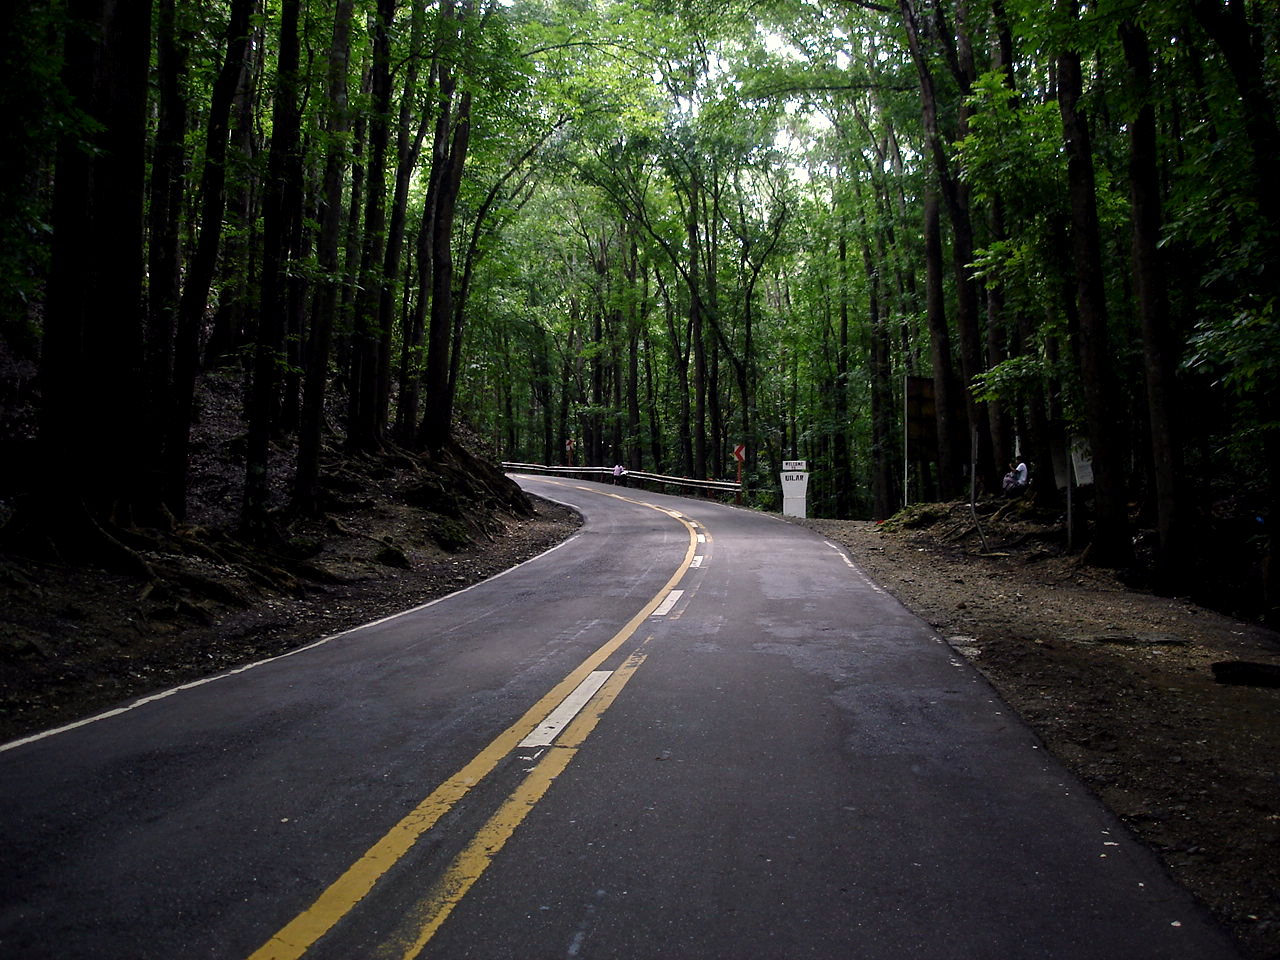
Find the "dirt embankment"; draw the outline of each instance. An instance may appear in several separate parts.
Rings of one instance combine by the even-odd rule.
[[[128,699],[283,652],[313,640],[412,607],[491,576],[549,549],[576,530],[581,520],[569,510],[546,502],[494,503],[487,487],[464,498],[441,483],[441,475],[406,462],[370,461],[336,470],[328,479],[329,512],[324,519],[288,524],[288,542],[267,550],[246,548],[227,533],[225,525],[182,527],[162,535],[138,531],[129,542],[155,575],[150,579],[0,554],[0,742],[82,717]]]
[[[1162,858],[1174,876],[1200,898],[1235,934],[1249,957],[1280,959],[1280,688],[1217,682],[1211,665],[1228,660],[1280,665],[1280,635],[1182,600],[1128,589],[1108,572],[1085,566],[1063,551],[1061,525],[1011,517],[984,520],[985,550],[965,505],[933,508],[882,526],[866,522],[802,521],[845,547],[864,570],[968,657],[1059,757]]]

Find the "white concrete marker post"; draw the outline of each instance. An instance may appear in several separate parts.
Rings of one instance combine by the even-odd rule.
[[[807,461],[799,460],[783,460],[781,479],[783,494],[783,515],[801,518],[806,518],[806,499],[809,474],[807,470]]]

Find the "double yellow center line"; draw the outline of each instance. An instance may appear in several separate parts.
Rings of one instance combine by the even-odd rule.
[[[387,871],[405,856],[430,829],[508,756],[540,723],[594,671],[632,637],[689,569],[699,543],[695,526],[678,512],[632,500],[679,520],[689,531],[689,542],[684,559],[670,579],[636,615],[454,775],[442,783],[361,856],[310,905],[250,956],[249,960],[296,960],[357,906]],[[418,932],[405,949],[404,960],[417,957],[454,907],[470,889],[533,806],[566,767],[588,735],[645,658],[645,641],[614,671],[595,696],[451,864],[433,888],[414,921]]]

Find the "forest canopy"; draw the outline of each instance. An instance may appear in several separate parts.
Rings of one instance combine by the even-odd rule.
[[[0,157],[0,437],[7,536],[68,541],[185,521],[201,383],[213,376],[242,382],[244,433],[240,536],[258,541],[289,516],[321,512],[320,478],[335,456],[440,456],[463,430],[501,460],[624,465],[700,478],[731,476],[734,446],[745,445],[749,497],[774,507],[782,459],[808,459],[812,513],[883,520],[909,501],[1000,494],[1002,475],[1018,459],[1030,466],[1030,501],[1054,509],[1072,491],[1091,560],[1123,568],[1145,558],[1158,585],[1177,590],[1224,562],[1259,584],[1258,612],[1275,612],[1268,562],[1280,483],[1278,96],[1280,7],[1260,0],[982,0],[638,0],[443,0],[437,4],[391,0],[33,0],[0,13],[6,121]],[[290,478],[286,503],[268,481],[284,464]]]

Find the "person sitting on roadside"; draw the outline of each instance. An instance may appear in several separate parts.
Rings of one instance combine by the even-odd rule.
[[[1018,461],[1009,463],[1009,471],[1005,474],[1002,484],[1004,493],[1010,497],[1015,497],[1021,494],[1026,488],[1028,484],[1028,468],[1024,461]]]

